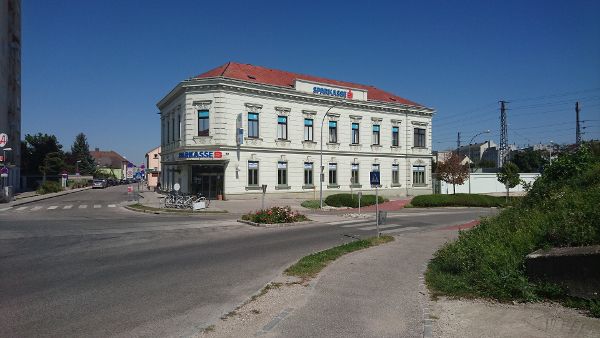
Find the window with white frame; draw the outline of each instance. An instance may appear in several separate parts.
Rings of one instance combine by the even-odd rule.
[[[248,161],[248,186],[258,186],[259,182],[259,162],[257,161]]]
[[[287,185],[288,180],[287,179],[288,175],[287,174],[287,162],[281,161],[279,161],[277,165],[278,165],[278,185]]]
[[[304,140],[307,141],[312,141],[314,140],[313,133],[314,129],[313,128],[313,119],[307,118],[305,118],[304,121]]]
[[[354,144],[359,144],[360,142],[360,132],[359,123],[352,123],[351,132],[351,143]]]
[[[307,186],[312,186],[313,184],[313,163],[311,162],[305,162],[304,165],[304,185]]]
[[[359,164],[357,163],[352,163],[351,166],[351,185],[358,185],[360,184],[359,175]]]
[[[329,179],[328,181],[329,185],[337,185],[337,163],[329,163]]]
[[[392,164],[392,184],[399,184],[399,165],[397,164]]]
[[[248,137],[251,138],[259,138],[259,114],[257,113],[248,113]]]
[[[207,110],[199,110],[198,113],[198,136],[208,136],[210,135],[209,128],[209,111]]]
[[[399,127],[397,126],[393,126],[392,129],[392,146],[396,146],[395,147],[399,146]]]
[[[287,140],[288,138],[287,117],[288,116],[278,116],[277,131],[277,139],[280,140]]]
[[[424,185],[426,184],[425,177],[425,166],[419,165],[414,165],[413,168],[413,185]]]
[[[414,147],[418,147],[425,148],[426,146],[426,130],[422,128],[414,128]]]
[[[329,121],[329,143],[337,143],[337,121]]]
[[[380,145],[380,125],[373,125],[373,145]]]

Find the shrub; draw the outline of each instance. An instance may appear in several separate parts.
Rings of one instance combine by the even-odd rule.
[[[312,209],[316,209],[320,208],[320,201],[318,200],[306,200],[301,203],[301,206],[307,208]],[[326,205],[325,202],[322,204]]]
[[[345,207],[358,208],[358,196],[355,194],[341,193],[339,194],[334,194],[329,196],[325,199],[325,203],[330,206],[337,207]],[[375,195],[362,195],[360,202],[361,206],[365,206],[374,205],[376,201]],[[379,195],[379,203],[383,203],[387,200]]]
[[[88,186],[88,185],[87,181],[81,180],[68,180],[66,185],[73,189],[83,188]]]
[[[287,207],[273,207],[268,209],[256,211],[256,212],[247,214],[242,216],[242,219],[253,222],[263,224],[286,223],[290,223],[304,221],[308,220],[307,217],[297,212],[292,211],[290,207],[286,206]]]
[[[53,181],[45,181],[37,190],[38,193],[41,194],[53,193],[58,192],[63,190],[61,184],[57,182]]]
[[[411,204],[416,207],[433,207],[454,206],[477,207],[501,207],[507,205],[505,197],[492,196],[473,194],[458,194],[450,195],[437,194],[433,195],[423,195],[417,196],[412,199]],[[512,197],[509,203],[513,203],[520,199]]]

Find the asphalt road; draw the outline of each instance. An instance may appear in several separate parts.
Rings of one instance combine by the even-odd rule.
[[[34,203],[0,212],[0,337],[70,337],[75,336],[98,337],[132,337],[136,336],[177,337],[193,335],[245,300],[303,255],[349,241],[345,235],[366,236],[374,234],[371,224],[352,222],[307,225],[287,228],[257,228],[238,223],[227,215],[182,216],[141,214],[122,209],[120,205],[128,199],[124,186],[99,190],[86,191]],[[482,209],[447,209],[440,211],[410,209],[389,216],[386,232],[417,231],[437,226],[465,222],[495,211]]]

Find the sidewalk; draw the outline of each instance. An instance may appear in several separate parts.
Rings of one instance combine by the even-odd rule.
[[[42,195],[38,195],[37,193],[33,192],[26,192],[15,195],[15,200],[7,203],[0,203],[0,208],[7,208],[35,202],[61,196],[79,192],[82,191],[91,189],[91,187],[82,188],[67,190],[55,193],[51,193]]]

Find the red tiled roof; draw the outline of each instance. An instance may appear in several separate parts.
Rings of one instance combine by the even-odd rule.
[[[247,64],[242,64],[233,62],[229,62],[195,77],[200,78],[223,77],[236,79],[244,81],[284,87],[289,88],[294,88],[295,80],[298,79],[311,81],[320,83],[329,84],[333,86],[354,88],[366,90],[368,91],[367,97],[369,101],[376,101],[396,103],[423,107],[423,105],[414,102],[382,90],[372,86],[358,84],[349,82],[334,80],[273,69]]]
[[[119,154],[114,151],[90,151],[91,156],[95,159],[97,164],[102,167],[115,168],[121,168],[123,162],[127,162],[127,160]]]

